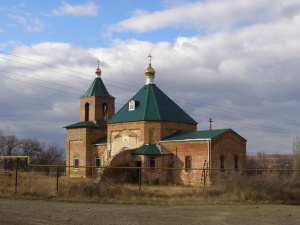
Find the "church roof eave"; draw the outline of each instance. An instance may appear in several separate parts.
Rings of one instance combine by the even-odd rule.
[[[207,140],[212,140],[224,134],[229,131],[231,131],[235,134],[241,138],[246,142],[248,141],[230,128],[228,128],[226,129],[206,130],[192,131],[178,132],[167,137],[161,140],[160,142],[169,142],[184,141],[188,141]]]
[[[162,155],[162,153],[160,149],[158,148],[156,144],[146,144],[136,149],[132,152],[132,154],[141,155]]]
[[[83,121],[85,122],[80,122],[73,124],[63,127],[64,128],[73,128],[88,127],[93,127],[98,128],[99,126],[93,122],[91,121]]]

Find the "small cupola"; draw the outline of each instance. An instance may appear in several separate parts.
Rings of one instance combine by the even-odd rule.
[[[98,61],[98,65],[95,72],[96,78],[100,78],[101,76],[101,72],[102,72],[100,68],[99,67],[100,62],[98,59],[97,63]]]
[[[146,78],[146,85],[150,84],[154,84],[155,70],[152,68],[151,63],[151,58],[152,58],[151,54],[148,55],[149,59],[149,65],[145,72]]]

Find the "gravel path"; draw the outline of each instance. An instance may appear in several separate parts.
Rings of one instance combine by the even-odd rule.
[[[187,225],[188,224],[224,224],[239,224],[262,224],[266,225],[270,224],[274,225],[285,224],[300,224],[300,206],[282,205],[211,205],[189,206],[164,206],[142,205],[126,205],[106,204],[84,203],[72,203],[48,201],[17,200],[1,198],[0,201],[0,224],[94,224],[128,224],[132,225],[139,224],[153,224],[157,225],[164,224],[170,224],[174,225],[181,224]]]

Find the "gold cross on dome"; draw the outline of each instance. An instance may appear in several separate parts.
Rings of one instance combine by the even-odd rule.
[[[97,63],[98,63],[98,67],[99,69],[100,60],[98,58]]]
[[[149,59],[149,65],[151,65],[151,58],[152,58],[151,54],[148,55]]]

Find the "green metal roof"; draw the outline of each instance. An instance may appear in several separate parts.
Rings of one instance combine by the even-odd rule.
[[[162,141],[181,141],[188,140],[207,139],[213,139],[228,131],[233,130],[229,129],[219,129],[215,130],[205,130],[195,131],[179,132],[172,135],[163,139]]]
[[[162,154],[158,147],[157,148],[156,144],[146,144],[142,146],[133,151],[132,154],[143,155],[160,155]]]
[[[69,125],[63,128],[70,128],[85,127],[99,127],[98,125],[91,121],[84,121],[86,122],[81,122],[70,125]]]
[[[97,96],[104,97],[113,97],[108,92],[101,78],[99,77],[98,77],[94,79],[93,83],[92,83],[87,91],[83,97]]]
[[[93,145],[98,145],[107,144],[107,136],[104,137],[94,142]]]
[[[193,119],[165,94],[154,84],[150,84],[146,85],[139,91],[107,122],[110,123],[117,123],[137,121],[167,121],[185,123],[194,124],[198,123]],[[136,103],[135,110],[129,112],[129,102],[133,99]]]

